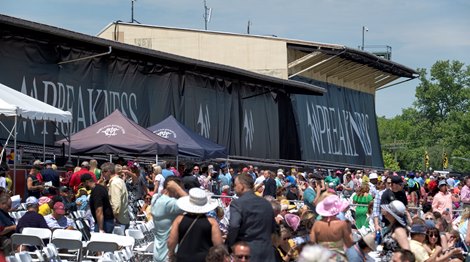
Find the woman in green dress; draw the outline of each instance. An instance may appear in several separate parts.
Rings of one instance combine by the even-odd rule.
[[[361,188],[360,188],[358,193],[353,197],[353,203],[361,205],[356,207],[356,214],[355,218],[356,224],[357,229],[359,229],[363,227],[363,226],[368,227],[369,224],[367,220],[368,206],[371,201],[373,201],[373,197],[369,193],[369,185],[365,183],[362,183]]]

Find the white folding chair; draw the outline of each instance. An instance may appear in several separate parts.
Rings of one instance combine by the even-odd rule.
[[[125,231],[125,235],[131,237],[132,237],[135,239],[136,247],[139,247],[145,243],[145,237],[141,230],[135,229],[128,229]]]
[[[21,260],[20,260],[15,256],[7,256],[6,259],[7,262],[21,262]]]
[[[45,262],[46,261],[43,253],[40,249],[37,249],[34,253],[37,258],[37,260],[41,262]]]
[[[21,246],[20,247],[24,245],[33,246],[39,249],[43,248],[45,245],[43,241],[40,237],[33,235],[27,235],[19,233],[14,233],[11,237],[11,241],[13,246],[18,245],[16,246]],[[33,252],[32,254],[37,254]]]
[[[134,256],[133,251],[132,253],[132,248],[130,247],[126,247],[122,250],[125,260],[123,261],[132,261]]]
[[[124,236],[125,235],[124,228],[120,226],[115,226],[112,233],[118,235]]]
[[[113,252],[119,249],[119,245],[118,244],[114,242],[102,241],[90,240],[92,241],[89,241],[86,247],[86,250],[84,258],[87,259],[98,259],[102,256],[94,256],[89,253],[104,252]]]
[[[15,255],[18,261],[25,262],[32,262],[33,260],[33,259],[29,253],[27,252],[19,252],[21,253],[16,253]]]
[[[45,255],[46,261],[60,261],[60,259],[58,255],[57,247],[54,244],[50,243],[47,246],[42,249],[42,253]]]
[[[151,232],[154,228],[155,227],[154,224],[153,220],[151,220],[146,223],[145,224],[146,227],[149,232]]]
[[[126,261],[123,253],[122,250],[118,250],[120,251],[115,251],[114,254],[116,261],[121,262],[127,261],[127,259]]]
[[[83,247],[82,236],[82,232],[74,230],[55,229],[52,235],[52,243],[56,245],[56,246],[60,251],[58,254],[59,257],[76,258],[76,261],[80,261],[81,255],[81,251]],[[65,253],[62,251],[66,251]]]
[[[44,240],[46,240],[49,242],[50,242],[52,234],[52,232],[50,229],[46,228],[40,228],[26,227],[24,228],[23,228],[21,233],[24,235],[31,235],[36,236]]]
[[[136,245],[134,246],[133,251],[135,251],[139,259],[142,256],[148,256],[152,255],[153,257],[153,241],[149,243],[145,242],[145,237],[141,230],[135,229],[127,229],[126,232],[126,236],[134,237]]]

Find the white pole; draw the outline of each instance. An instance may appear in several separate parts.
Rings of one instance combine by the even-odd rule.
[[[17,154],[17,149],[16,151],[17,145],[17,115],[15,115],[14,132],[14,158],[13,175],[13,194],[16,195],[16,172]]]
[[[45,152],[46,135],[46,120],[44,120],[43,125],[43,162],[45,162],[46,161]]]
[[[157,153],[155,157],[156,163],[158,166],[158,155]]]
[[[109,162],[113,163],[112,162],[112,154],[110,154],[109,157]]]

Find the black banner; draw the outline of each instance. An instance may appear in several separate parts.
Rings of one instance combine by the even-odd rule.
[[[383,167],[383,163],[377,128],[374,99],[373,95],[352,90],[303,78],[295,79],[307,82],[326,88],[328,92],[322,97],[299,95],[292,96],[301,147],[302,159],[313,161],[324,161],[356,165]]]
[[[69,111],[73,114],[72,132],[76,132],[93,124],[119,109],[123,114],[145,128],[156,124],[171,114],[187,127],[217,143],[227,147],[229,154],[259,158],[322,161],[344,165],[383,166],[378,136],[373,95],[298,77],[294,80],[308,82],[326,88],[328,92],[323,96],[292,95],[286,87],[286,94],[270,91],[271,87],[249,82],[253,79],[226,73],[223,68],[201,69],[181,58],[172,60],[116,48],[108,55],[104,46],[63,36],[53,36],[34,31],[22,32],[20,27],[0,27],[0,83],[6,85],[63,110]],[[20,120],[18,131],[18,141],[42,143],[43,139],[42,128],[44,123],[31,120]],[[63,138],[52,123],[47,123],[46,144],[53,145],[55,141]],[[66,126],[60,123],[56,126],[62,133],[67,134]],[[7,137],[7,132],[3,128],[0,132],[0,139]]]
[[[144,58],[133,60],[114,54],[59,65],[58,61],[67,61],[97,54],[77,48],[71,48],[42,41],[25,40],[20,38],[1,38],[0,43],[0,72],[0,82],[6,85],[63,110],[69,111],[73,114],[72,134],[99,121],[117,109],[144,128],[157,123],[171,114],[188,127],[207,138],[228,148],[230,154],[275,159],[279,158],[278,110],[276,103],[271,94],[265,94],[265,88],[256,87],[216,75],[205,75],[177,69],[174,65],[151,63]],[[22,120],[18,130],[18,141],[43,143],[42,123],[30,120]],[[67,127],[59,122],[57,131],[53,123],[47,123],[46,144],[53,145],[55,141],[63,138],[59,131],[67,135]],[[0,138],[6,137],[6,131],[1,130]]]

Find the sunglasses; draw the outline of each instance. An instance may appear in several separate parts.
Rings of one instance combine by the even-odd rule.
[[[435,220],[431,217],[426,217],[425,220]]]
[[[430,237],[436,237],[436,238],[440,235],[437,233],[428,233],[427,235]]]
[[[249,255],[232,255],[237,259],[243,259],[247,260],[250,259],[251,256]]]

